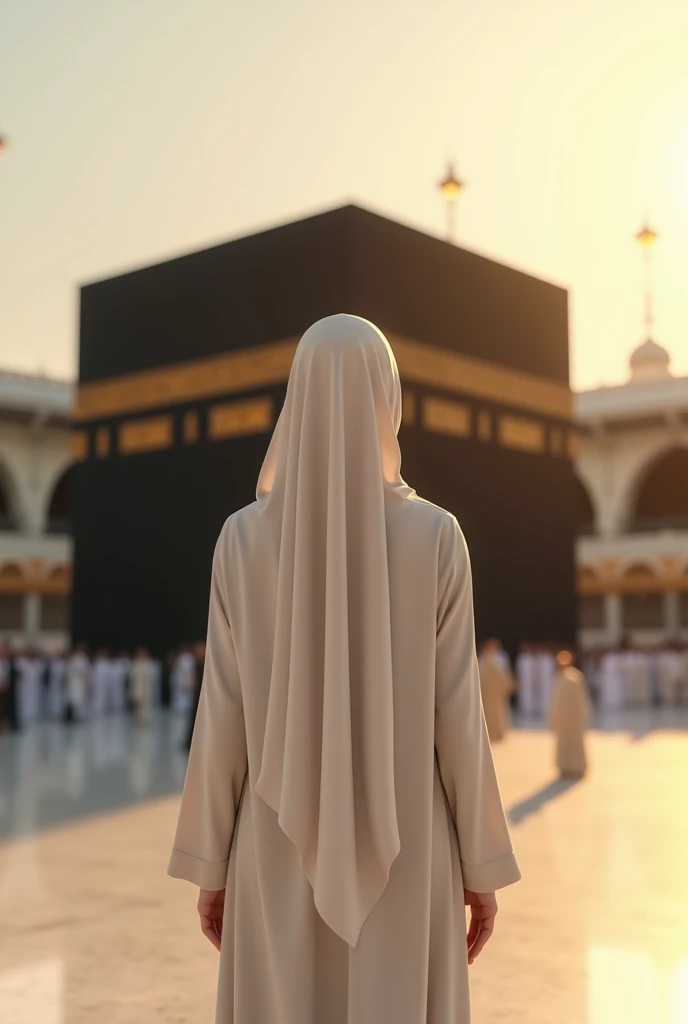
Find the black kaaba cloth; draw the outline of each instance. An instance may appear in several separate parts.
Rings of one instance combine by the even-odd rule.
[[[74,434],[74,568],[72,627],[74,639],[115,648],[146,644],[156,654],[205,635],[212,549],[226,515],[254,500],[257,477],[284,395],[292,358],[299,337],[315,319],[345,311],[370,319],[386,333],[399,364],[403,390],[402,475],[423,496],[455,512],[466,534],[472,555],[478,639],[497,634],[512,651],[521,639],[551,639],[570,644],[575,638],[574,541],[576,510],[573,461],[576,441],[568,376],[568,319],[566,290],[358,207],[347,206],[81,287],[79,385]]]

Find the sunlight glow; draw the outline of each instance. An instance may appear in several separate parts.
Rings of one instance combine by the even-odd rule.
[[[626,1024],[665,1024],[665,1019],[658,1014],[660,1002],[660,986],[657,971],[650,956],[640,951],[595,945],[588,950],[588,1024],[609,1024],[616,1021]]]
[[[643,951],[602,945],[592,945],[588,951],[588,1013],[587,1024],[607,1024],[618,1021],[629,1024],[688,1024],[688,957],[681,958],[677,965],[667,964],[666,969],[661,971],[652,955]]]
[[[669,197],[677,215],[684,219],[688,220],[688,92],[684,92],[672,108],[673,118],[668,133],[668,145],[666,155],[666,168]]]
[[[680,962],[671,980],[670,995],[671,1015],[670,1020],[672,1024],[688,1024],[688,956]]]
[[[63,959],[55,957],[24,966],[11,968],[0,972],[0,1005],[5,1015],[2,1019],[15,1024],[64,1024],[64,1003],[65,973]]]

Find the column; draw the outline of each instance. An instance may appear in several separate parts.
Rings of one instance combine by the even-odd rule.
[[[38,643],[40,632],[40,623],[41,609],[40,596],[37,594],[26,594],[24,602],[24,620],[23,624],[24,632],[24,642],[29,647],[35,647]]]
[[[617,593],[609,593],[605,595],[605,627],[608,639],[611,645],[615,645],[620,642],[623,634],[622,609],[621,595]]]
[[[680,629],[680,620],[679,597],[677,591],[669,591],[664,593],[663,597],[664,601],[664,628],[667,639],[673,640],[678,637]]]

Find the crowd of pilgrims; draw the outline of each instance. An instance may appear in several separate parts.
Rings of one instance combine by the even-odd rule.
[[[486,723],[491,742],[503,740],[511,723],[511,709],[515,704],[524,721],[545,721],[557,738],[556,761],[562,776],[583,776],[587,769],[585,738],[595,704],[601,712],[660,705],[671,706],[688,702],[688,646],[675,643],[658,648],[637,648],[625,642],[617,649],[591,650],[582,654],[576,667],[574,653],[551,644],[523,643],[513,665],[498,639],[490,639],[481,646],[479,654],[479,672]]]
[[[669,642],[660,647],[636,647],[625,641],[617,648],[584,651],[579,657],[579,668],[585,677],[592,699],[600,710],[612,710],[661,704],[672,706],[688,700],[688,645]],[[516,700],[519,710],[528,717],[543,718],[549,706],[553,682],[557,671],[557,646],[550,644],[523,644],[516,658],[514,669]],[[505,663],[509,669],[508,656],[504,654]]]
[[[200,641],[177,648],[162,661],[151,656],[147,648],[139,647],[132,656],[127,650],[113,654],[105,649],[96,650],[91,657],[86,644],[77,644],[68,652],[46,655],[34,650],[20,652],[12,651],[6,646],[0,648],[0,728],[19,732],[38,720],[47,719],[76,723],[112,714],[130,713],[138,724],[148,723],[153,708],[162,705],[189,716],[186,744],[188,748],[197,708],[205,656],[205,644]]]
[[[483,705],[491,741],[502,739],[510,724],[511,709],[515,707],[524,720],[545,721],[556,731],[555,718],[580,723],[584,732],[594,704],[602,711],[688,702],[688,646],[675,643],[652,649],[634,647],[625,641],[619,648],[583,652],[576,669],[573,655],[554,644],[523,643],[513,663],[498,639],[490,639],[480,646],[479,661]],[[201,641],[173,650],[161,663],[142,646],[133,654],[99,649],[91,656],[86,644],[77,644],[68,652],[48,656],[35,651],[15,652],[0,644],[0,729],[21,730],[37,720],[48,719],[78,722],[111,714],[131,713],[136,723],[146,724],[154,706],[166,706],[189,717],[185,744],[188,749],[195,720],[205,658],[205,644]],[[562,712],[557,691],[564,689],[571,703]]]

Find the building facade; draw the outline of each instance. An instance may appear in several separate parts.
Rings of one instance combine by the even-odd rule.
[[[69,598],[71,583],[70,431],[75,389],[71,383],[20,373],[0,372],[0,638],[16,647],[39,646],[47,651],[68,641]]]
[[[632,354],[628,383],[581,392],[574,398],[579,440],[576,462],[580,529],[576,550],[580,641],[587,648],[614,646],[625,638],[639,644],[654,644],[674,640],[688,642],[688,377],[673,376],[667,351],[648,340]],[[69,641],[69,610],[72,570],[70,472],[74,457],[70,445],[75,395],[74,384],[33,375],[2,372],[0,376],[0,639],[18,647],[38,646],[49,651]],[[411,390],[405,387],[404,421],[409,423]]]
[[[630,360],[630,378],[626,384],[580,392],[576,398],[576,415],[581,433],[578,460],[580,534],[577,547],[580,640],[584,647],[613,646],[626,639],[633,643],[652,645],[669,641],[688,642],[688,377],[675,377],[671,372],[668,351],[649,339],[634,351]]]

